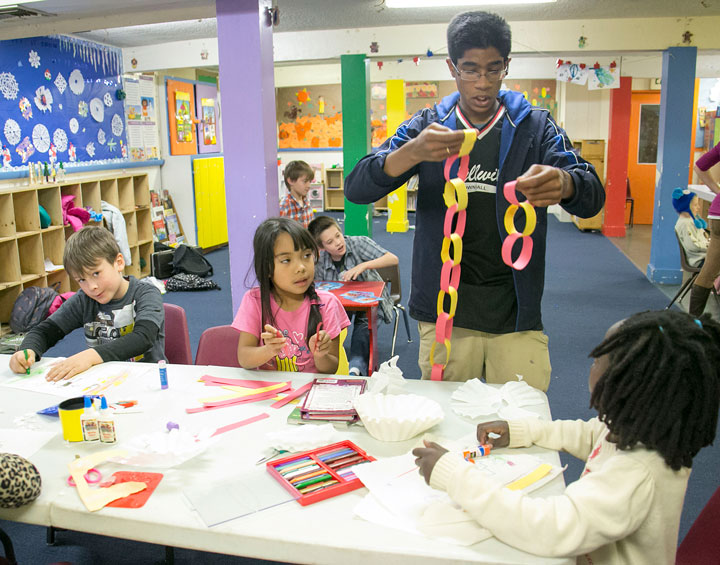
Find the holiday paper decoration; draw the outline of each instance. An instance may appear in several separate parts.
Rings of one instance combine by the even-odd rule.
[[[7,141],[9,143],[12,145],[16,145],[20,142],[21,136],[21,130],[19,124],[15,120],[11,119],[7,119],[4,126],[4,134]]]
[[[19,91],[19,86],[13,74],[8,72],[2,72],[0,75],[0,91],[5,99],[10,100],[15,100]]]

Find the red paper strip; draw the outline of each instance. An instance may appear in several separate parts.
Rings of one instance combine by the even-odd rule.
[[[204,405],[209,407],[229,405],[251,402],[273,398],[279,393],[286,391],[291,387],[288,384],[287,386],[270,391],[241,397],[215,401],[205,402]]]
[[[209,386],[220,386],[224,385],[241,386],[248,388],[262,388],[279,384],[281,384],[275,381],[264,381],[248,380],[217,377],[209,375],[205,375],[199,379]]]
[[[310,382],[296,390],[289,393],[287,396],[271,405],[271,408],[279,408],[286,405],[286,404],[304,394],[311,388],[313,383]]]
[[[218,428],[212,435],[211,437],[230,431],[235,429],[270,417],[268,413],[262,413],[258,415],[247,419]]]

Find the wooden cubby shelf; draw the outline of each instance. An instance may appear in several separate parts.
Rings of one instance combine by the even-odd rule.
[[[77,291],[77,284],[68,275],[64,268],[47,271],[45,261],[49,260],[55,265],[62,265],[66,239],[73,233],[72,227],[63,225],[62,196],[75,195],[74,206],[88,208],[100,213],[103,200],[121,210],[126,221],[132,264],[126,267],[125,274],[139,277],[150,276],[151,254],[153,250],[150,208],[150,182],[147,173],[122,174],[88,178],[38,185],[0,189],[0,336],[10,332],[9,321],[15,300],[25,288],[32,286],[51,286],[57,284],[59,292]],[[50,215],[51,223],[47,228],[41,228],[39,205]]]

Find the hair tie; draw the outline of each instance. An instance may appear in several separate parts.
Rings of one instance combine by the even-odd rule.
[[[699,319],[695,318],[694,321],[701,329],[703,329],[703,325],[701,321]]]

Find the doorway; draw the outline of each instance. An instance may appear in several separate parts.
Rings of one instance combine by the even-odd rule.
[[[631,105],[628,168],[628,177],[631,189],[631,194],[634,199],[634,224],[653,224],[654,200],[659,122],[660,112],[660,90],[657,91],[633,91],[631,97]]]

